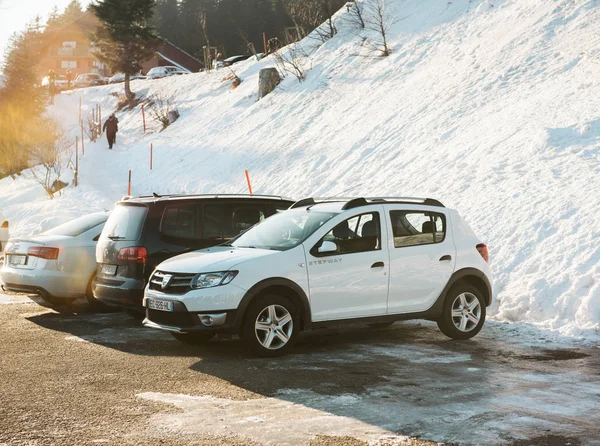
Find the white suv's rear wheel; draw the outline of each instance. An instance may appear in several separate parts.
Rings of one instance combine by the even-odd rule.
[[[470,285],[460,285],[460,284],[451,288],[446,297],[444,304],[442,317],[437,322],[438,326],[443,333],[447,336],[454,339],[469,339],[476,335],[481,329],[484,323],[486,314],[486,307],[485,302],[478,289]]]
[[[299,320],[297,310],[291,301],[285,297],[276,295],[265,295],[259,297],[250,304],[245,314],[240,335],[247,347],[256,355],[270,357],[285,354],[295,343],[299,326]]]

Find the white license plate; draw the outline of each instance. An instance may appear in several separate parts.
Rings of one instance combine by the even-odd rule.
[[[174,311],[174,307],[173,302],[160,300],[148,299],[147,304],[149,309],[161,311],[173,312]]]
[[[10,265],[18,266],[19,265],[26,265],[27,263],[27,256],[23,255],[8,255],[8,262],[6,262]]]
[[[115,275],[117,270],[117,265],[103,264],[102,267],[102,273],[108,275]]]

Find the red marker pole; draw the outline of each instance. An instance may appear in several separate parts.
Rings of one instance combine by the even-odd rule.
[[[150,170],[152,170],[153,166],[153,143],[150,143]]]
[[[143,126],[144,134],[146,131],[146,126],[145,109],[145,104],[142,104],[142,110]]]
[[[264,54],[268,54],[267,51],[267,44],[266,33],[263,32],[263,38],[264,50]]]
[[[128,187],[128,196],[132,195],[131,194],[131,178],[132,172],[133,171],[129,170],[129,174]]]
[[[248,170],[245,170],[245,173],[247,181],[249,192],[252,196],[253,195],[252,186],[251,187],[251,182]]]
[[[84,148],[84,130],[83,125],[82,123],[81,130],[81,135],[82,155],[86,154],[85,153]]]

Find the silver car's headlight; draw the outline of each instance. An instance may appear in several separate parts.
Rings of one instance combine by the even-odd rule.
[[[201,273],[197,275],[192,279],[191,286],[192,289],[197,289],[213,287],[224,285],[228,284],[235,278],[239,271],[225,271],[221,272]]]

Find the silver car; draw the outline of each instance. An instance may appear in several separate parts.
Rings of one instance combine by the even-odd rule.
[[[86,297],[90,302],[95,303],[91,290],[91,284],[96,271],[95,250],[97,241],[110,213],[94,213],[76,219],[49,230],[41,234],[23,238],[10,238],[6,246],[4,263],[0,272],[0,283],[7,290],[38,293],[48,303],[71,303],[81,297]]]

